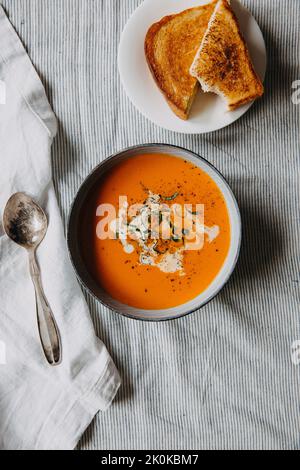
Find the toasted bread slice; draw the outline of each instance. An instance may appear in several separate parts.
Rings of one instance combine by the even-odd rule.
[[[145,41],[145,52],[147,61],[158,86],[161,90],[170,106],[177,116],[185,120],[188,118],[189,112],[198,88],[198,83],[196,79],[190,75],[190,68],[206,30],[211,16],[218,0],[215,0],[209,4],[186,10],[180,13],[162,18],[159,22],[152,25],[147,33]]]
[[[199,80],[203,91],[217,93],[226,100],[229,110],[233,110],[240,106],[249,102],[263,95],[264,88],[253,67],[247,47],[240,31],[237,19],[231,8],[228,0],[219,0],[210,21],[199,50],[191,67],[190,71],[191,75]]]

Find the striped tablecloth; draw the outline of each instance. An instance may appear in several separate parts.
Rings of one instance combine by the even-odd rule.
[[[145,142],[167,142],[186,147],[204,156],[226,176],[235,191],[242,211],[244,238],[241,258],[232,280],[218,297],[201,311],[178,321],[160,324],[139,323],[114,314],[87,297],[97,333],[106,343],[123,375],[123,386],[115,403],[106,414],[99,414],[84,436],[80,445],[81,449],[238,449],[270,448],[291,449],[300,448],[300,366],[292,361],[292,343],[300,338],[299,279],[299,209],[300,105],[292,102],[293,82],[300,79],[299,0],[243,0],[257,18],[266,39],[269,61],[266,84],[266,95],[239,121],[227,129],[203,136],[184,136],[159,129],[141,116],[128,101],[121,87],[117,69],[117,50],[121,32],[128,18],[142,0],[0,0],[25,45],[32,60],[41,76],[60,123],[59,132],[53,148],[53,177],[63,217],[66,222],[70,204],[79,185],[91,169],[105,157],[124,147]]]

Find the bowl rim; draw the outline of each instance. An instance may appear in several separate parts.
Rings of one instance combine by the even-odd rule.
[[[217,168],[205,158],[193,151],[177,145],[164,143],[144,143],[124,148],[107,157],[91,170],[79,186],[71,203],[67,219],[67,232],[66,237],[68,253],[69,257],[77,278],[79,282],[90,295],[98,302],[109,310],[127,318],[138,321],[154,323],[174,321],[192,314],[205,307],[214,299],[218,296],[228,283],[234,272],[240,255],[242,242],[242,219],[238,203],[232,189],[227,180]],[[74,260],[70,246],[71,242],[70,227],[71,220],[76,202],[80,192],[86,185],[89,179],[106,163],[127,152],[148,148],[162,148],[171,149],[184,151],[201,160],[211,168],[224,182],[232,198],[238,219],[238,242],[236,254],[230,270],[224,280],[212,295],[203,303],[199,306],[179,315],[175,316],[160,318],[144,318],[138,317],[132,314],[120,311],[108,304],[102,299],[96,295],[79,274]]]

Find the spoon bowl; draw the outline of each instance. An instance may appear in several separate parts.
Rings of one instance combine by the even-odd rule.
[[[3,224],[6,234],[16,243],[26,249],[35,249],[41,243],[45,236],[47,231],[48,223],[45,213],[41,207],[27,195],[23,193],[16,193],[8,200],[3,217]]]

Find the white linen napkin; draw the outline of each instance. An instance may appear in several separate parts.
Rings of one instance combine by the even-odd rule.
[[[47,100],[43,86],[19,39],[0,5],[0,213],[1,219],[7,199],[15,192],[22,191],[34,197],[46,211],[49,221],[49,228],[46,237],[37,252],[45,292],[58,324],[62,339],[63,351],[63,363],[56,367],[49,366],[43,354],[38,334],[34,290],[29,275],[26,251],[9,240],[0,227],[0,449],[73,449],[98,410],[105,410],[113,400],[120,383],[119,375],[103,343],[96,337],[85,301],[69,261],[58,207],[51,178],[50,147],[56,132],[56,119]]]

